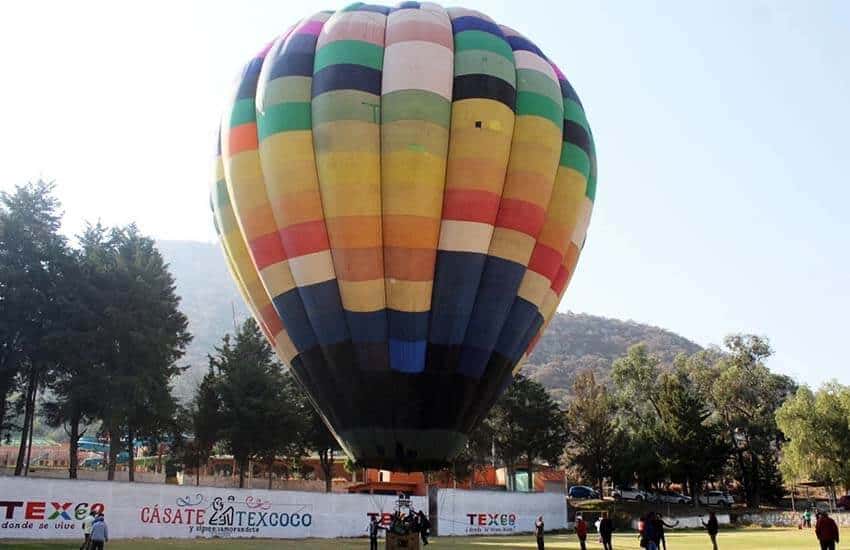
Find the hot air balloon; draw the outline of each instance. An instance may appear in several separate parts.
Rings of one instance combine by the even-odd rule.
[[[578,96],[559,68],[528,38],[476,11],[421,2],[404,2],[393,8],[359,3],[336,12],[320,12],[297,23],[245,65],[220,126],[216,178],[210,200],[227,263],[243,297],[282,361],[287,364],[347,453],[363,466],[409,470],[442,467],[461,451],[470,432],[507,387],[555,311],[572,275],[585,239],[596,189],[596,159],[591,132]]]

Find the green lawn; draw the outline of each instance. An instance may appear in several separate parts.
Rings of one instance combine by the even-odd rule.
[[[367,549],[369,544],[365,539],[323,540],[218,540],[193,541],[157,540],[116,541],[107,545],[108,550],[138,550],[154,548],[160,550],[228,549],[241,550],[299,549],[308,550]],[[818,547],[813,532],[785,529],[754,529],[722,531],[717,539],[720,550],[767,550],[782,549],[805,550]],[[447,549],[451,550],[526,549],[537,548],[532,536],[506,537],[438,538],[433,540],[429,548],[434,550]],[[710,550],[711,546],[707,535],[702,532],[673,532],[667,534],[669,550]],[[73,541],[57,542],[7,542],[0,542],[0,548],[23,550],[55,550],[77,548]],[[554,535],[546,537],[546,549],[579,549],[575,535]],[[614,548],[618,550],[640,550],[636,536],[629,534],[615,537]],[[588,542],[588,549],[602,548],[591,535]]]

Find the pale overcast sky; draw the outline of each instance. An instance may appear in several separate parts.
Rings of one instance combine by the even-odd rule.
[[[563,68],[584,102],[597,142],[599,177],[597,200],[584,257],[561,309],[631,319],[669,328],[702,344],[717,343],[730,331],[748,331],[770,336],[777,353],[770,366],[814,385],[833,377],[850,384],[850,371],[843,346],[848,330],[850,250],[850,146],[850,1],[557,2],[461,1],[526,34]],[[157,238],[211,240],[214,236],[207,207],[207,192],[216,123],[234,74],[262,45],[298,19],[320,9],[342,7],[346,2],[231,1],[49,2],[31,0],[5,4],[0,24],[0,160],[0,190],[39,177],[56,180],[67,215],[67,232],[77,232],[86,218],[119,225],[134,221]]]

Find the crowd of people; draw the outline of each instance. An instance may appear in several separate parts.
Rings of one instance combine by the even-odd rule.
[[[415,533],[421,538],[423,545],[428,545],[431,526],[430,520],[421,510],[415,511],[411,507],[405,515],[399,509],[394,513],[388,526],[379,523],[376,516],[372,517],[367,528],[370,542],[370,550],[378,550],[378,539],[381,530],[400,535]],[[639,520],[638,533],[641,548],[648,550],[667,550],[667,546],[664,529],[679,526],[679,520],[668,524],[659,513],[649,512]],[[103,512],[93,512],[82,520],[82,531],[85,539],[78,550],[104,550],[109,539],[107,526]],[[822,550],[835,550],[840,538],[838,526],[826,511],[815,511],[815,534]],[[615,528],[608,512],[602,512],[595,524],[603,550],[613,550],[612,538]],[[713,550],[718,550],[717,538],[719,530],[719,523],[715,512],[710,510],[707,521],[700,521],[709,536]],[[575,531],[581,550],[588,550],[586,545],[589,527],[583,515],[576,515]],[[544,538],[545,526],[543,516],[538,516],[533,526],[538,550],[544,550]],[[811,528],[812,509],[807,509],[801,516],[799,528]]]
[[[378,546],[378,538],[381,530],[398,535],[407,535],[411,533],[416,533],[421,538],[423,545],[428,545],[431,526],[430,521],[422,510],[415,511],[410,507],[406,515],[399,510],[394,513],[390,521],[389,526],[385,526],[379,523],[376,516],[373,515],[367,528],[370,541],[370,550],[377,550]]]

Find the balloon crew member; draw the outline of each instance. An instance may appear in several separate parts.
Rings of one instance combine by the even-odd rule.
[[[713,511],[709,513],[709,518],[707,523],[701,522],[704,527],[705,527],[713,545],[713,550],[718,550],[718,546],[716,540],[719,528],[718,521],[716,515]]]
[[[576,525],[575,529],[577,537],[579,541],[580,546],[580,550],[586,550],[586,540],[588,532],[588,526],[587,522],[583,518],[583,516],[577,516],[576,521]]]
[[[604,550],[613,550],[612,541],[612,537],[614,529],[612,520],[610,518],[607,511],[603,512],[601,520],[599,524],[599,532],[603,547]]]
[[[91,550],[91,536],[92,526],[94,522],[97,514],[93,511],[91,511],[89,516],[85,517],[82,522],[82,531],[84,536],[84,540],[79,550]]]
[[[419,531],[423,545],[429,545],[428,537],[430,533],[430,528],[431,526],[430,521],[426,515],[420,510],[418,514],[417,520]]]
[[[657,530],[657,525],[655,522],[655,515],[653,512],[649,512],[645,517],[644,522],[644,528],[640,540],[640,547],[649,550],[658,550],[658,545],[660,540],[660,536]]]
[[[91,550],[104,550],[105,545],[108,541],[108,530],[103,513],[100,513],[92,524],[91,541]]]
[[[544,550],[544,524],[543,517],[542,515],[537,518],[535,522],[535,533],[537,545],[538,550]]]
[[[386,528],[381,525],[377,520],[376,516],[372,516],[370,523],[368,527],[369,536],[370,544],[370,550],[378,550],[378,539],[379,531]]]
[[[657,540],[656,541],[656,545],[664,550],[667,550],[664,528],[673,528],[679,525],[679,520],[672,524],[667,524],[659,513],[654,513],[652,519],[655,527]]]
[[[839,542],[839,531],[836,523],[825,511],[820,513],[819,517],[816,522],[815,532],[822,550],[835,550],[836,546]]]

